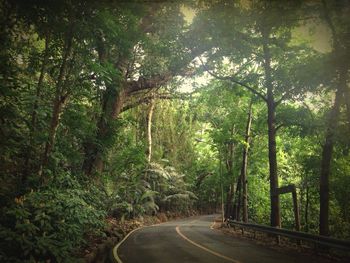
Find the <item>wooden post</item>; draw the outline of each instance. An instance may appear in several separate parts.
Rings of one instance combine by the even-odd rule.
[[[300,231],[300,218],[298,202],[297,197],[296,189],[294,188],[293,192],[292,193],[293,201],[293,205],[295,220],[295,227],[296,231]]]
[[[279,195],[287,193],[292,193],[293,203],[293,208],[295,220],[295,229],[296,231],[300,231],[300,220],[299,207],[297,197],[296,189],[295,185],[288,185],[276,189],[275,193],[273,194]]]
[[[292,191],[293,203],[293,207],[295,219],[295,229],[296,231],[300,231],[300,218],[298,202],[297,197],[296,189],[294,187],[293,193]],[[301,243],[301,240],[297,240],[297,243],[300,247]]]

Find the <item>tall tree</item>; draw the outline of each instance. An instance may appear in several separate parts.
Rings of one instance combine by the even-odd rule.
[[[148,146],[147,153],[147,158],[148,162],[151,162],[152,156],[152,121],[155,104],[155,103],[154,99],[151,99],[148,111],[147,118],[147,142]]]
[[[106,31],[102,33],[102,38],[107,39],[107,43],[101,43],[102,47],[98,48],[99,58],[103,58],[111,71],[112,75],[106,86],[106,90],[103,93],[102,110],[100,119],[97,126],[96,139],[91,143],[87,143],[86,150],[86,155],[83,167],[86,174],[91,174],[95,172],[101,172],[103,169],[103,161],[105,153],[108,152],[108,145],[103,142],[110,138],[113,133],[112,128],[127,101],[131,99],[135,96],[139,96],[146,93],[151,90],[157,89],[169,82],[175,75],[185,75],[191,73],[188,68],[188,65],[196,55],[196,52],[189,54],[182,49],[183,43],[179,41],[176,46],[171,44],[174,38],[182,39],[184,22],[180,12],[180,5],[175,3],[153,3],[151,4],[138,4],[141,11],[128,20],[124,15],[119,14],[121,19],[127,19],[120,26],[126,31],[131,29],[135,30],[135,34],[128,34],[126,43],[127,45],[123,47],[108,48],[103,47],[108,43],[110,46],[113,42],[112,39],[108,39],[109,35]],[[173,28],[171,30],[165,31],[163,25]],[[172,51],[171,57],[167,56],[169,51]],[[116,58],[117,62],[110,61]],[[117,51],[117,55],[113,53]]]
[[[248,186],[247,175],[248,157],[248,153],[250,145],[250,138],[251,128],[253,116],[252,109],[253,101],[252,99],[249,105],[249,109],[246,128],[245,135],[245,144],[243,149],[242,160],[241,172],[240,176],[242,181],[242,189],[243,187],[242,195],[243,201],[242,199],[243,215],[243,222],[248,222],[248,203],[247,201],[248,197],[247,184]]]
[[[40,177],[42,176],[43,168],[47,165],[49,156],[54,146],[56,136],[60,118],[63,109],[67,102],[68,97],[69,93],[68,93],[66,88],[67,84],[66,79],[68,79],[68,74],[70,74],[70,67],[74,63],[71,59],[73,50],[73,37],[72,32],[68,32],[64,40],[63,54],[55,89],[55,97],[53,103],[52,115],[50,123],[48,139],[47,140],[42,158],[42,162],[40,165],[39,171],[38,173]]]
[[[240,87],[259,97],[266,103],[267,111],[269,171],[271,211],[270,222],[272,226],[281,226],[279,198],[275,191],[279,187],[276,148],[276,109],[283,101],[296,95],[302,93],[303,87],[298,85],[293,74],[287,74],[299,65],[303,58],[301,49],[294,46],[288,46],[291,40],[291,31],[298,23],[298,3],[290,1],[281,3],[266,1],[257,1],[243,6],[237,3],[223,7],[222,3],[214,3],[204,8],[199,26],[203,26],[203,22],[215,21],[209,26],[209,30],[202,35],[202,40],[211,43],[213,48],[206,55],[205,69],[209,74],[218,79],[235,83],[234,87]],[[221,22],[211,18],[218,14],[224,18]],[[228,15],[233,13],[237,16]],[[289,63],[284,62],[289,59]]]
[[[333,60],[337,60],[334,64],[336,65],[335,72],[335,98],[328,117],[327,128],[325,137],[325,141],[322,148],[322,155],[320,179],[320,216],[319,233],[322,235],[329,235],[329,194],[330,190],[329,183],[333,150],[335,141],[335,134],[339,119],[340,116],[341,106],[344,101],[343,96],[348,100],[349,87],[348,86],[349,61],[346,57],[346,55],[349,51],[350,46],[343,38],[349,36],[350,32],[349,28],[344,24],[349,21],[344,16],[349,7],[340,3],[333,6],[333,10],[340,21],[340,22],[337,28],[333,21],[331,10],[327,1],[322,0],[323,10],[323,17],[332,34],[333,48],[332,54]]]

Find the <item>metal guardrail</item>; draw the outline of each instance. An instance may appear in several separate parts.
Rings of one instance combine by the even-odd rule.
[[[331,248],[332,248],[350,251],[350,241],[344,240],[323,236],[316,235],[303,232],[299,232],[285,229],[266,226],[255,224],[239,222],[231,220],[228,220],[228,224],[231,226],[236,226],[242,228],[251,229],[257,231],[275,235],[278,236],[282,236],[297,240],[301,240]]]

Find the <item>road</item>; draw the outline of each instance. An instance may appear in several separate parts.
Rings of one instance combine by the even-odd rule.
[[[118,262],[129,263],[147,262],[172,263],[186,263],[201,262],[206,263],[223,262],[246,263],[250,262],[265,263],[287,263],[292,262],[303,263],[320,262],[318,258],[308,257],[295,253],[287,252],[283,253],[270,248],[255,244],[253,241],[236,238],[224,234],[220,231],[212,228],[214,215],[203,216],[174,221],[139,229],[133,232],[114,248],[113,253]]]

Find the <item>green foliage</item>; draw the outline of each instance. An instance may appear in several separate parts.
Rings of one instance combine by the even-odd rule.
[[[162,165],[155,163],[150,163],[149,168],[145,170],[146,175],[152,183],[154,189],[158,191],[157,201],[161,210],[165,210],[183,212],[188,212],[192,208],[193,202],[197,199],[196,195],[192,192],[187,190],[188,186],[184,180],[185,176],[184,174],[180,174],[174,167],[168,165],[164,167]]]
[[[193,208],[207,212],[219,211],[222,196],[228,207],[238,200],[237,188],[241,169],[243,148],[248,145],[248,200],[249,220],[267,225],[270,213],[268,137],[266,100],[268,79],[264,65],[269,59],[271,68],[271,81],[276,110],[278,178],[280,186],[296,184],[300,207],[302,229],[316,234],[319,224],[319,190],[321,163],[321,146],[328,131],[327,120],[340,79],[340,68],[345,67],[346,77],[349,70],[349,19],[347,1],[322,1],[310,3],[301,1],[157,1],[148,4],[143,1],[64,1],[2,0],[0,7],[0,262],[74,261],[72,253],[84,243],[86,235],[101,234],[106,215],[122,219],[170,211],[186,213]],[[339,112],[339,122],[335,124],[330,186],[330,226],[332,235],[344,238],[350,237],[349,162],[349,91],[345,90]],[[293,228],[294,220],[290,194],[281,197],[282,227]],[[319,52],[309,31],[329,27],[329,18],[333,24],[320,42],[332,42],[332,46]],[[252,100],[253,122],[249,146],[244,140],[248,109]],[[188,5],[194,8],[194,20],[187,25],[181,10]],[[189,81],[196,89],[190,94],[175,92],[180,84]],[[151,125],[152,145],[151,162],[147,162],[149,121]],[[229,75],[262,95],[257,96],[237,82],[227,81]],[[149,119],[149,101],[154,103],[153,119]],[[186,78],[196,73],[206,84],[196,83],[197,78]]]
[[[256,176],[250,174],[248,177],[249,186],[248,187],[249,196],[248,201],[248,211],[250,220],[257,223],[269,224],[269,213],[268,209],[266,209],[269,205],[269,188],[267,180],[262,180]]]
[[[118,187],[112,195],[115,196],[115,199],[113,207],[111,211],[112,215],[119,218],[131,218],[141,216],[145,214],[151,215],[157,213],[157,211],[174,211],[186,213],[192,208],[193,203],[197,198],[194,193],[187,190],[188,187],[184,181],[184,175],[178,173],[174,167],[161,165],[156,163],[151,163],[140,173],[128,176],[121,174],[118,181]]]
[[[158,193],[157,191],[153,191],[150,187],[150,185],[143,177],[141,173],[140,175],[132,176],[119,181],[120,187],[116,191],[116,202],[112,208],[112,212],[114,216],[118,218],[122,217],[133,218],[141,216],[145,214],[152,215],[158,210],[158,206],[155,202],[155,197]]]
[[[22,196],[17,197],[9,206],[2,209],[1,227],[0,234],[1,244],[0,259],[5,262],[42,261],[51,260],[61,262],[72,262],[71,254],[73,250],[81,245],[85,242],[86,235],[91,233],[100,234],[104,227],[103,219],[106,215],[104,207],[105,196],[102,191],[94,186],[79,183],[71,174],[65,174],[57,178],[55,182],[49,187],[28,193]]]

